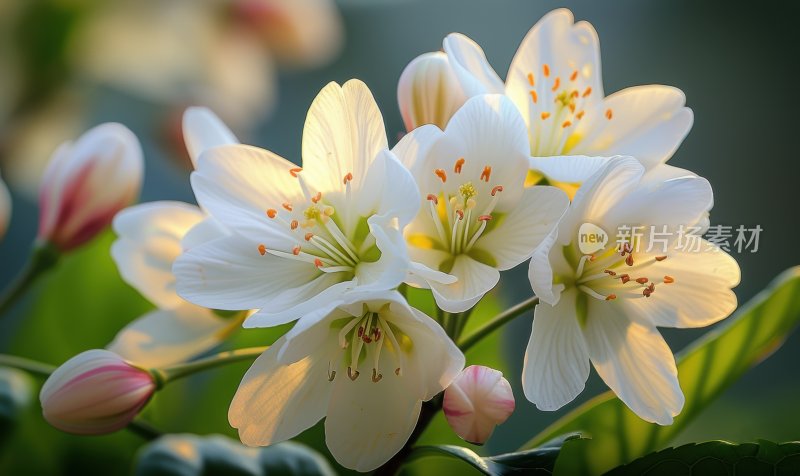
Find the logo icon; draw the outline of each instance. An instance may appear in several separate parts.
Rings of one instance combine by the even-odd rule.
[[[580,227],[578,233],[578,246],[581,253],[588,255],[603,249],[608,242],[609,238],[608,234],[601,228],[591,223],[583,223]]]

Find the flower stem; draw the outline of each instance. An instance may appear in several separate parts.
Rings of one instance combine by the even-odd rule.
[[[161,369],[150,369],[148,370],[154,378],[159,388],[171,381],[213,368],[224,365],[252,359],[262,354],[269,347],[252,347],[222,352],[210,357],[183,364],[180,364]]]
[[[497,315],[467,336],[460,340],[458,344],[459,348],[465,352],[491,333],[516,317],[534,308],[539,302],[539,297],[532,297],[508,309]]]
[[[60,257],[60,252],[53,246],[47,243],[41,243],[37,242],[34,246],[29,260],[27,264],[16,278],[3,293],[0,299],[0,319],[11,308],[44,273],[54,267],[57,263]]]
[[[47,377],[57,368],[51,365],[25,358],[12,355],[0,354],[0,367],[4,366],[21,370],[42,377]]]

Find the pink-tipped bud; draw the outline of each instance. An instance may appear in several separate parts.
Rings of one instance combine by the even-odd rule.
[[[0,178],[0,240],[4,236],[7,229],[11,214],[12,207],[11,196],[4,182]]]
[[[488,367],[472,365],[464,369],[446,390],[444,396],[443,409],[448,423],[458,436],[471,443],[482,444],[488,440],[496,426],[503,423],[513,412],[515,408],[515,402],[511,386],[500,371]]]
[[[109,225],[117,212],[134,202],[140,191],[144,166],[141,147],[135,135],[124,126],[114,123],[106,123],[89,130],[73,143],[64,143],[55,151],[44,173],[39,194],[40,219],[37,240],[53,245],[62,252],[71,250],[87,242]]]
[[[75,356],[59,367],[47,380],[41,390],[40,397],[44,417],[52,426],[69,433],[84,435],[97,435],[110,433],[122,429],[130,423],[148,401],[156,389],[156,384],[149,373],[131,365],[115,353],[104,350],[89,350]]]
[[[462,106],[467,99],[452,69],[446,54],[441,52],[434,52],[421,55],[410,62],[403,71],[398,83],[398,102],[407,132],[422,125],[433,124],[443,129],[457,110]]]

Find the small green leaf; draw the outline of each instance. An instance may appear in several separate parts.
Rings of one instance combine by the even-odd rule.
[[[766,476],[800,474],[800,442],[792,442],[780,444],[762,440],[757,443],[734,444],[726,441],[713,441],[689,444],[675,448],[668,448],[645,456],[609,472],[606,476],[621,476],[646,474],[650,476],[670,476],[674,475],[699,476],[725,476],[733,474],[762,475]]]
[[[580,439],[580,434],[569,434],[554,440],[539,448],[488,457],[482,457],[468,448],[452,445],[422,446],[414,449],[408,461],[429,456],[446,456],[459,459],[485,475],[492,476],[502,476],[515,474],[538,475],[548,475],[552,474],[558,455],[563,445],[573,440]]]
[[[135,468],[135,475],[160,476],[218,476],[237,475],[246,476],[291,475],[327,476],[335,474],[323,456],[303,445],[291,442],[280,443],[266,448],[249,448],[232,439],[221,435],[203,436],[187,434],[165,436],[146,446],[139,453]]]
[[[780,346],[788,334],[800,321],[800,266],[785,271],[733,316],[692,345],[678,357],[678,376],[687,402],[671,426],[660,426],[642,421],[610,392],[602,394],[569,413],[524,445],[523,449],[535,447],[556,435],[578,430],[592,438],[565,448],[558,461],[557,470],[570,474],[598,474],[664,447],[710,403],[749,369],[766,358]]]

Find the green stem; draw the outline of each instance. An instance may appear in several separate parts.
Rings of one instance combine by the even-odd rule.
[[[534,308],[539,302],[539,297],[532,297],[500,313],[467,336],[459,341],[458,345],[461,350],[465,352],[484,338],[500,327],[522,314]]]
[[[25,358],[12,355],[0,354],[0,367],[8,367],[26,371],[27,372],[42,377],[46,378],[57,368],[51,365]]]
[[[206,358],[183,364],[176,365],[162,369],[150,369],[148,370],[153,376],[160,388],[167,383],[196,373],[227,364],[250,360],[262,354],[269,347],[252,347],[223,352],[217,354]]]
[[[0,298],[0,318],[11,308],[44,273],[54,267],[57,263],[61,253],[53,246],[47,243],[37,243],[34,244],[29,261],[17,277],[6,289]]]

